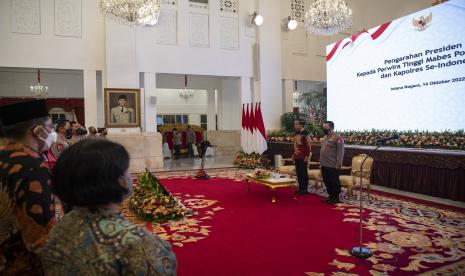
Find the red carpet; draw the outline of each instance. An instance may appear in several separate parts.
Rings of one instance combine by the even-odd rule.
[[[373,249],[374,257],[367,260],[359,260],[349,255],[348,250],[359,243],[358,206],[351,204],[328,205],[321,202],[322,198],[316,195],[306,195],[293,200],[290,190],[277,190],[277,204],[271,203],[271,193],[262,186],[252,185],[250,194],[246,192],[245,182],[221,178],[204,181],[187,178],[161,179],[162,183],[188,207],[197,212],[185,221],[161,225],[146,224],[153,232],[170,241],[178,259],[178,275],[185,275],[388,275],[415,275],[425,272],[465,275],[465,214],[380,195],[376,195],[376,200],[366,212],[365,242]]]

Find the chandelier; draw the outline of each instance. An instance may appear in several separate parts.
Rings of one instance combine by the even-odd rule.
[[[100,8],[101,12],[109,18],[124,24],[132,26],[136,25],[143,26],[152,26],[156,24],[158,20],[160,13],[160,7],[159,0],[100,0]]]
[[[48,89],[49,88],[41,83],[40,73],[40,69],[38,69],[37,78],[37,83],[34,85],[30,86],[30,90],[32,94],[35,98],[47,98],[48,96],[48,92],[47,94]]]
[[[188,88],[187,79],[187,75],[185,75],[184,84],[184,88],[179,90],[179,96],[187,102],[190,99],[194,97],[194,90]]]
[[[310,8],[305,15],[305,26],[308,31],[317,35],[325,35],[327,36],[335,34],[348,28],[352,25],[352,10],[349,8],[344,0],[316,0],[310,7]]]

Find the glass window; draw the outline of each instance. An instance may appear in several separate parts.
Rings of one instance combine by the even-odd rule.
[[[163,120],[163,115],[157,115],[157,125],[163,125],[164,121]]]
[[[163,123],[166,124],[174,124],[176,122],[176,118],[175,115],[163,115]]]
[[[203,114],[201,114],[200,117],[200,126],[205,130],[207,130],[207,115]]]
[[[188,124],[189,122],[188,115],[182,115],[182,124]]]

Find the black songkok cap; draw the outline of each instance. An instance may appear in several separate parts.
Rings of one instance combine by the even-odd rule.
[[[46,100],[33,100],[31,101],[22,102],[6,105],[0,107],[0,122],[5,126],[9,126],[34,119],[49,116],[47,107]]]
[[[118,100],[125,99],[123,100],[127,100],[127,99],[126,95],[120,95],[118,98]]]

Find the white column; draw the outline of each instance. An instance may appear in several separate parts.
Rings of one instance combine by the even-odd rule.
[[[221,107],[221,122],[222,130],[241,130],[241,112],[240,79],[238,78],[222,78],[221,81],[221,101],[219,101]]]
[[[157,120],[156,122],[157,112],[156,103],[157,99],[156,78],[156,73],[144,73],[144,83],[145,105],[145,132],[157,132]]]
[[[216,112],[217,110],[218,126],[218,130],[223,130],[223,95],[224,91],[222,91],[222,88],[218,89],[217,91],[216,98],[217,109]],[[220,86],[221,88],[221,84]]]
[[[98,126],[97,103],[97,85],[96,70],[84,70],[83,74],[84,86],[83,84],[84,90],[84,108],[85,122],[79,122],[87,127],[93,126],[96,127]]]
[[[294,81],[292,80],[287,79],[283,80],[283,98],[282,96],[283,102],[283,112],[292,112],[293,110],[293,101],[294,85]]]
[[[136,33],[136,28],[131,27],[106,19],[106,83],[108,88],[140,88],[140,80],[137,66]],[[108,133],[117,133],[140,132],[142,128],[109,128]],[[141,103],[145,102],[141,94]],[[144,108],[141,104],[141,111]]]
[[[215,94],[215,90],[210,88],[207,92],[207,130],[216,130],[216,107]]]
[[[251,86],[252,85],[250,77],[242,77],[240,78],[240,82],[241,102],[241,106],[242,104],[243,103],[249,103],[253,101],[253,98]]]
[[[264,23],[258,29],[259,52],[260,88],[259,94],[262,105],[262,111],[266,130],[280,129],[280,117],[282,113],[282,64],[281,41],[281,27],[282,21],[277,19],[281,18],[281,13],[279,1],[275,0],[259,0],[259,8],[258,12],[264,16]]]
[[[139,76],[137,68],[136,45],[136,29],[107,19],[106,22],[106,60],[107,82],[107,86],[113,88],[139,88]]]
[[[104,73],[101,71],[97,71],[97,75],[96,77],[97,85],[96,83],[97,88],[96,92],[97,100],[97,126],[95,127],[104,127],[105,123],[104,105],[103,92],[104,86],[105,88]]]

